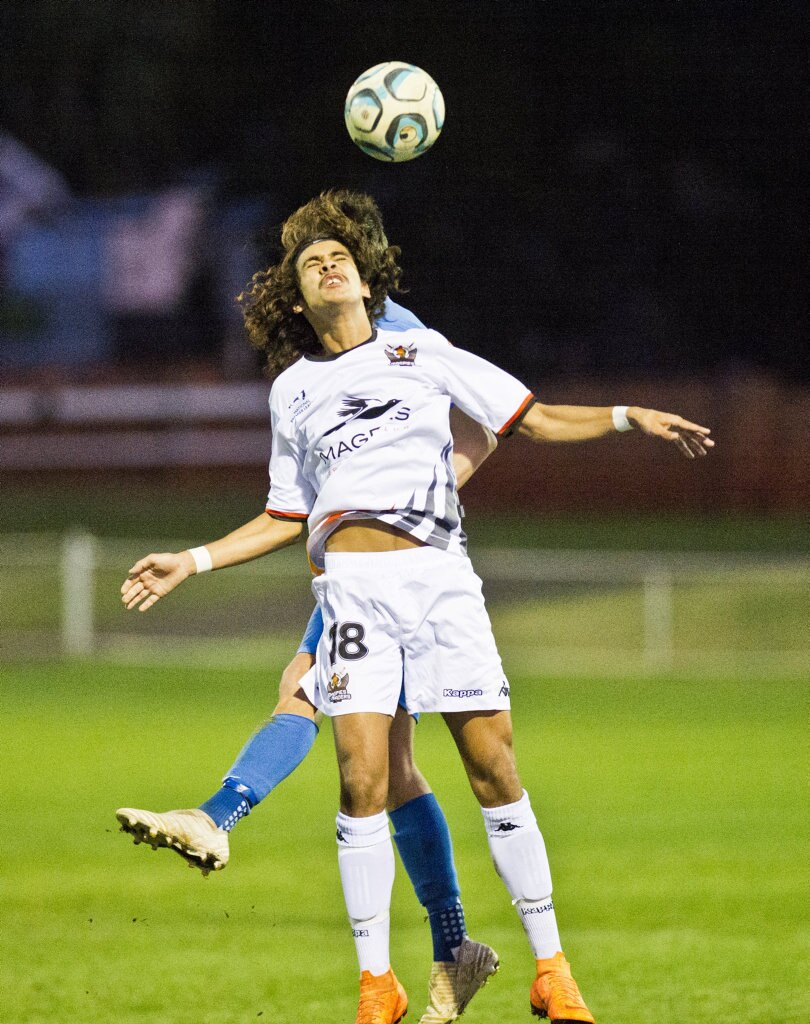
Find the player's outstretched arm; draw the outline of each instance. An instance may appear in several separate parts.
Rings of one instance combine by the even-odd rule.
[[[220,539],[206,545],[213,569],[223,568],[249,561],[285,547],[294,542],[302,535],[303,525],[297,521],[280,521],[264,513]],[[190,550],[180,552],[151,554],[138,561],[130,570],[121,588],[122,602],[128,610],[138,607],[143,613],[197,571],[197,564]]]
[[[596,439],[622,429],[638,428],[648,435],[658,437],[677,446],[681,453],[690,458],[706,455],[715,442],[709,437],[710,429],[691,422],[677,415],[634,406],[622,408],[551,405],[536,403],[520,423],[519,432],[536,442],[572,442]]]

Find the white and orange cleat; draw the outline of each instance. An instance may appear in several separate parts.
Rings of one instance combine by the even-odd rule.
[[[407,1013],[408,1001],[405,991],[390,968],[385,974],[376,976],[367,971],[362,971],[360,979],[360,998],[356,1020],[356,1024],[398,1024]]]
[[[164,848],[174,850],[188,862],[190,866],[199,868],[205,876],[226,866],[229,858],[228,833],[217,827],[209,815],[199,809],[187,809],[158,813],[132,808],[121,808],[115,813],[123,831],[133,836],[136,845],[142,842],[151,846],[153,850]]]
[[[537,974],[530,993],[530,999],[532,1014],[539,1017],[548,1018],[551,1024],[595,1024],[593,1016],[585,1004],[577,985],[572,976],[570,966],[561,951],[552,958],[536,960]]]

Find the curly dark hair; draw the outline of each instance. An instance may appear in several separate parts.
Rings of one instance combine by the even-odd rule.
[[[361,278],[369,286],[370,298],[364,301],[371,323],[381,315],[387,293],[400,290],[401,269],[397,264],[400,248],[388,244],[380,212],[374,199],[367,194],[348,190],[331,190],[322,193],[294,212],[281,227],[281,242],[284,253],[281,262],[255,274],[247,287],[236,299],[241,305],[249,342],[265,356],[265,372],[272,378],[292,364],[303,354],[316,354],[323,351],[317,335],[304,316],[293,312],[293,306],[302,300],[295,264],[302,248],[314,240],[332,239],[346,246],[354,259]]]

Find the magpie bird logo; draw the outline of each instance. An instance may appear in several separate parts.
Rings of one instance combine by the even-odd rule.
[[[385,349],[385,353],[391,365],[405,365],[410,366],[414,364],[417,352],[417,346],[414,344],[405,345],[400,343],[395,345],[387,345]]]
[[[342,417],[342,421],[327,430],[322,436],[325,437],[340,429],[348,423],[361,420],[373,420],[381,417],[401,403],[402,399],[391,399],[383,403],[379,399],[350,396],[344,399],[341,407],[338,411],[338,415]]]

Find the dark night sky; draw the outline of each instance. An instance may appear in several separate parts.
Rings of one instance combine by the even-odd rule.
[[[0,123],[61,169],[78,193],[93,195],[160,186],[199,168],[217,168],[226,193],[269,193],[279,218],[324,186],[362,186],[379,198],[392,240],[403,246],[409,301],[422,317],[456,340],[528,376],[640,369],[649,374],[740,373],[759,366],[788,379],[810,379],[806,350],[806,288],[800,268],[807,192],[806,127],[802,102],[808,20],[803,3],[655,3],[419,0],[225,3],[208,0],[126,3],[37,0],[5,3],[0,12],[5,57],[0,75]],[[378,165],[350,144],[341,119],[346,89],[361,70],[388,58],[425,66],[441,86],[447,103],[447,126],[433,151],[410,164]]]

